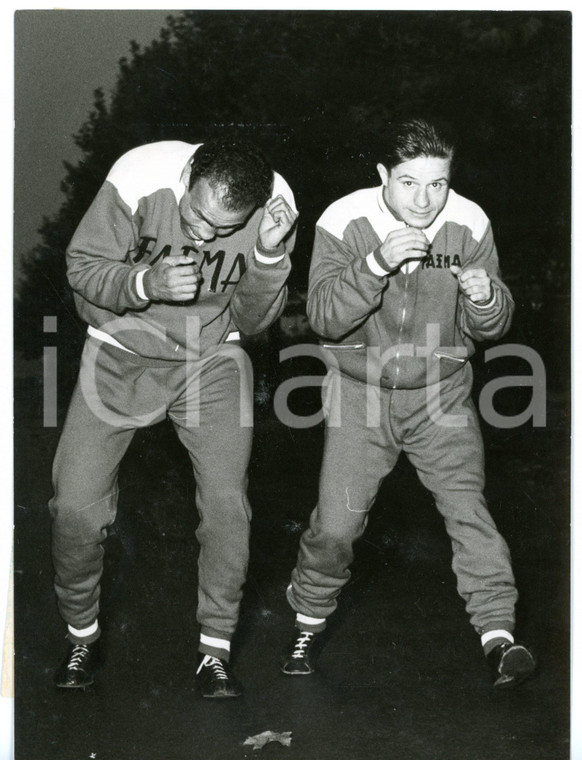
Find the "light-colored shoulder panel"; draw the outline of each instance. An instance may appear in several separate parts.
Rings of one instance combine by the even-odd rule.
[[[345,230],[351,221],[364,217],[369,218],[374,227],[372,218],[381,214],[377,201],[378,188],[364,188],[341,198],[330,205],[318,220],[317,225],[341,240]]]
[[[178,199],[182,195],[184,188],[180,178],[185,165],[199,146],[178,141],[163,141],[140,146],[127,152],[114,164],[107,177],[107,181],[114,185],[123,201],[135,212],[140,198],[147,196],[162,188],[172,189]]]
[[[451,190],[445,207],[441,215],[443,217],[442,222],[452,222],[467,227],[471,232],[473,238],[478,242],[481,240],[489,224],[489,219],[479,205]]]

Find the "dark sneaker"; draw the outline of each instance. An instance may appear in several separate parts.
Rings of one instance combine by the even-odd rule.
[[[99,664],[99,641],[88,644],[82,644],[70,642],[65,657],[55,673],[55,685],[60,688],[72,688],[83,689],[93,684],[95,673]]]
[[[318,640],[319,633],[304,631],[297,631],[282,659],[281,666],[282,672],[289,675],[306,675],[311,674],[314,670],[314,646]]]
[[[508,642],[497,645],[487,656],[487,660],[492,671],[495,688],[510,688],[519,684],[534,673],[536,666],[536,660],[534,654],[525,645],[518,643],[512,643]]]
[[[237,697],[242,694],[242,687],[233,674],[227,661],[208,655],[202,655],[196,674],[196,680],[204,698],[222,698]]]

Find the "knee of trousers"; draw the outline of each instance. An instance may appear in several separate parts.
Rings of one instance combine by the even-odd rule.
[[[321,572],[336,575],[338,571],[342,571],[350,565],[353,559],[353,544],[357,536],[327,529],[323,529],[315,531],[308,529],[301,538],[298,567],[310,567],[316,568]]]
[[[302,536],[302,543],[327,547],[331,550],[340,551],[351,548],[354,542],[362,536],[367,525],[369,514],[368,509],[352,510],[348,508],[330,510],[322,509],[319,504],[311,515],[309,526]]]
[[[205,522],[217,524],[228,523],[238,525],[243,525],[251,520],[251,507],[246,492],[246,482],[234,486],[205,481],[197,481],[196,501],[198,509]]]
[[[250,513],[243,511],[235,515],[213,514],[203,514],[196,532],[196,537],[200,546],[201,552],[207,549],[216,550],[222,548],[221,556],[225,550],[236,551],[237,555],[242,551],[242,547],[246,546],[249,541],[251,525]]]
[[[460,489],[443,488],[439,489],[431,489],[437,509],[447,522],[454,524],[458,523],[462,525],[480,525],[484,523],[494,528],[495,524],[488,508],[482,489],[477,488],[471,489]]]
[[[74,503],[55,498],[49,504],[49,508],[53,521],[53,538],[61,542],[70,543],[87,543],[103,541],[106,536],[105,529],[113,522],[115,515],[116,497],[107,497],[91,503],[78,502]]]

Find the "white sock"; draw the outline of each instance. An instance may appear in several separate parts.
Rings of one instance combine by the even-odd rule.
[[[507,640],[511,643],[514,643],[514,637],[508,631],[501,629],[485,632],[481,637],[481,642],[483,647],[491,640],[499,638],[503,638]]]
[[[296,619],[297,623],[301,624],[302,623],[308,625],[318,625],[326,622],[326,618],[317,618],[309,617],[299,613],[296,613]]]
[[[200,634],[200,643],[213,648],[218,649],[225,650],[226,652],[230,652],[230,641],[208,636],[204,634]]]
[[[88,637],[92,635],[97,632],[98,628],[98,620],[94,620],[96,621],[90,626],[86,628],[82,629],[77,629],[70,625],[67,626],[70,633],[75,636],[79,638],[83,638]]]

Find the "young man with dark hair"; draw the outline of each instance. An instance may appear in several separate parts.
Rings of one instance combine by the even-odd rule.
[[[299,557],[286,595],[296,614],[296,634],[282,661],[282,672],[293,676],[311,673],[319,635],[337,605],[336,598],[349,578],[353,543],[364,533],[370,509],[383,480],[404,451],[435,500],[451,539],[458,589],[493,670],[495,687],[511,687],[532,673],[536,663],[528,648],[513,641],[514,609],[517,597],[508,548],[495,526],[483,498],[484,478],[483,444],[476,412],[471,399],[472,373],[469,361],[476,341],[501,338],[510,326],[515,303],[499,275],[497,254],[489,220],[476,204],[456,194],[449,186],[453,147],[440,130],[421,119],[391,127],[385,163],[377,164],[381,187],[360,190],[332,204],[317,223],[306,308],[312,328],[323,339],[330,366],[324,386],[326,433],[318,502],[300,542]]]
[[[256,148],[245,143],[215,141],[201,145],[165,141],[139,147],[122,156],[114,165],[76,231],[67,250],[67,272],[79,314],[89,325],[79,376],[54,462],[54,496],[49,504],[53,522],[53,554],[58,608],[68,628],[69,649],[55,676],[58,688],[84,688],[93,682],[98,659],[100,578],[103,567],[103,542],[116,514],[118,468],[136,430],[169,417],[190,456],[196,481],[196,505],[201,518],[197,534],[200,547],[197,619],[201,627],[197,678],[204,697],[235,697],[242,689],[229,668],[230,639],[235,629],[247,566],[250,512],[246,491],[252,432],[249,410],[252,395],[239,343],[240,333],[253,334],[268,328],[283,310],[297,215],[291,190]]]

